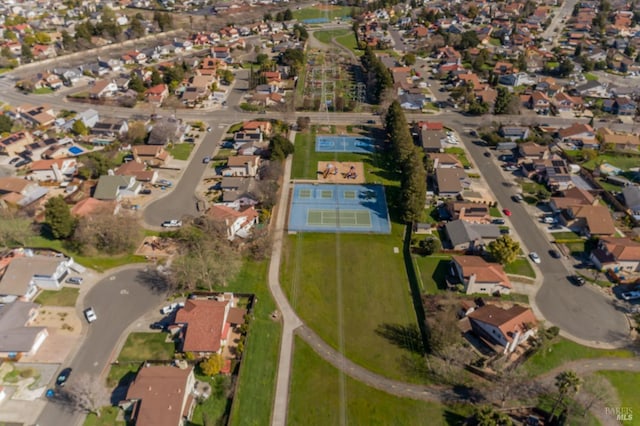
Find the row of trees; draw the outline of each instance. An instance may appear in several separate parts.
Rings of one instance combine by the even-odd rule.
[[[385,118],[385,128],[390,140],[396,170],[401,173],[401,181],[399,205],[401,209],[403,221],[413,222],[419,219],[424,209],[426,194],[426,172],[423,160],[424,153],[414,144],[405,115],[397,99],[391,103]]]
[[[393,88],[393,80],[391,74],[388,69],[376,55],[371,47],[366,46],[364,54],[361,58],[361,62],[365,72],[367,80],[367,91],[370,95],[373,103],[380,103],[383,93],[388,89]]]

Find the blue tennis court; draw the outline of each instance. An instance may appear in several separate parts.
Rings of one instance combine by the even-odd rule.
[[[365,153],[371,153],[375,151],[375,144],[373,139],[367,137],[357,136],[346,136],[324,135],[318,135],[316,138],[316,152],[340,152]]]
[[[383,186],[379,185],[294,184],[293,193],[289,217],[289,230],[303,232],[344,232],[390,234],[391,229],[390,222]]]

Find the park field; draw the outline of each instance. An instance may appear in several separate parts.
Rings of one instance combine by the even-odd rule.
[[[367,386],[360,382],[343,375],[334,367],[320,358],[305,342],[298,337],[295,342],[288,419],[289,424],[322,425],[336,425],[340,424],[359,425],[438,425],[461,424],[468,410],[465,406],[448,407],[440,404],[397,397]]]
[[[324,18],[330,21],[336,18],[350,17],[352,11],[351,7],[336,6],[330,5],[323,5],[321,6],[310,7],[293,11],[293,18],[300,21],[310,19],[320,19]]]

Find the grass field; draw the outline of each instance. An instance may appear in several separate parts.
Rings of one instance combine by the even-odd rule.
[[[534,270],[530,263],[526,257],[520,257],[513,262],[504,266],[504,269],[507,274],[511,274],[520,275],[528,277],[535,279],[536,275]]]
[[[234,281],[226,287],[224,291],[254,293],[258,299],[250,325],[232,409],[230,425],[256,425],[267,424],[270,417],[275,389],[275,375],[277,369],[281,336],[281,324],[270,319],[270,314],[277,309],[268,289],[267,282],[267,275],[268,261],[260,262],[245,262],[244,267]]]
[[[147,360],[172,360],[174,355],[175,345],[173,342],[166,342],[168,334],[163,332],[159,333],[154,333],[136,332],[129,335],[118,357],[119,363],[132,362],[141,362]]]
[[[69,287],[62,287],[59,291],[45,290],[41,291],[34,302],[45,306],[74,307],[79,293],[79,288]]]
[[[116,421],[117,414],[121,410],[117,407],[109,407],[104,407],[101,411],[101,415],[102,416],[98,417],[94,414],[88,414],[85,420],[84,426],[124,426],[126,423],[123,421]]]
[[[628,170],[633,167],[637,167],[640,160],[640,156],[627,156],[623,154],[599,154],[595,159],[588,161],[583,164],[584,167],[590,170],[594,170],[599,164],[603,163],[607,163],[624,170]]]
[[[576,242],[581,241],[583,241],[583,239],[579,234],[569,231],[565,231],[563,232],[555,232],[551,234],[556,241],[568,240],[571,241],[575,240]]]
[[[469,413],[468,408],[463,406],[452,408],[438,404],[396,397],[368,386],[346,376],[344,383],[344,394],[341,393],[341,377],[339,371],[319,357],[304,341],[296,338],[293,360],[288,419],[288,424],[299,424],[324,426],[341,424],[358,425],[437,425],[460,424]]]
[[[283,287],[293,307],[307,324],[330,345],[339,350],[343,342],[345,355],[353,361],[374,372],[397,379],[417,380],[401,368],[400,359],[410,351],[401,347],[413,342],[394,343],[403,337],[384,334],[390,325],[413,326],[416,322],[402,251],[402,227],[394,224],[391,235],[385,236],[372,235],[299,233],[288,237],[281,271]],[[411,348],[415,351],[422,351],[417,343]]]
[[[445,255],[441,255],[423,256],[415,255],[414,258],[419,273],[420,273],[425,292],[428,294],[435,294],[446,290],[446,277],[449,266],[451,260],[451,256]]]
[[[106,381],[108,387],[114,387],[123,381],[129,383],[134,377],[140,367],[141,363],[127,363],[123,364],[116,364],[112,365],[109,371]]]
[[[637,395],[638,390],[640,387],[640,373],[627,371],[601,371],[596,374],[604,376],[611,384],[616,389],[620,403],[620,407],[630,408],[634,415],[633,424],[640,424],[640,400]],[[631,422],[625,422],[622,424],[631,424]]]
[[[54,90],[48,87],[41,87],[43,88],[36,89],[32,92],[35,94],[50,94],[54,92]]]
[[[329,6],[326,10],[314,7],[311,7],[293,11],[293,19],[299,20],[325,18],[332,20],[335,18],[349,17],[351,13],[351,7]]]
[[[580,359],[586,359],[603,357],[626,358],[630,358],[634,356],[633,352],[624,349],[612,350],[608,350],[596,349],[583,346],[563,338],[557,338],[558,340],[554,343],[544,352],[539,351],[524,362],[523,366],[533,376],[542,374],[567,362]]]
[[[333,38],[341,37],[353,32],[347,29],[341,29],[339,30],[332,30],[314,31],[313,36],[319,41],[326,44],[329,44]]]
[[[351,30],[349,33],[336,38],[335,40],[340,44],[349,49],[357,56],[360,56],[364,54],[364,51],[358,49],[357,41],[355,36]]]
[[[190,143],[177,143],[179,144],[174,144],[172,148],[168,149],[169,153],[177,160],[188,160],[190,154],[194,147],[194,144]]]

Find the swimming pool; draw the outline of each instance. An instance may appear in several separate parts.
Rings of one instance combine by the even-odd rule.
[[[71,154],[75,155],[79,155],[85,152],[84,151],[84,150],[78,147],[74,146],[73,146],[68,149],[68,150]]]

